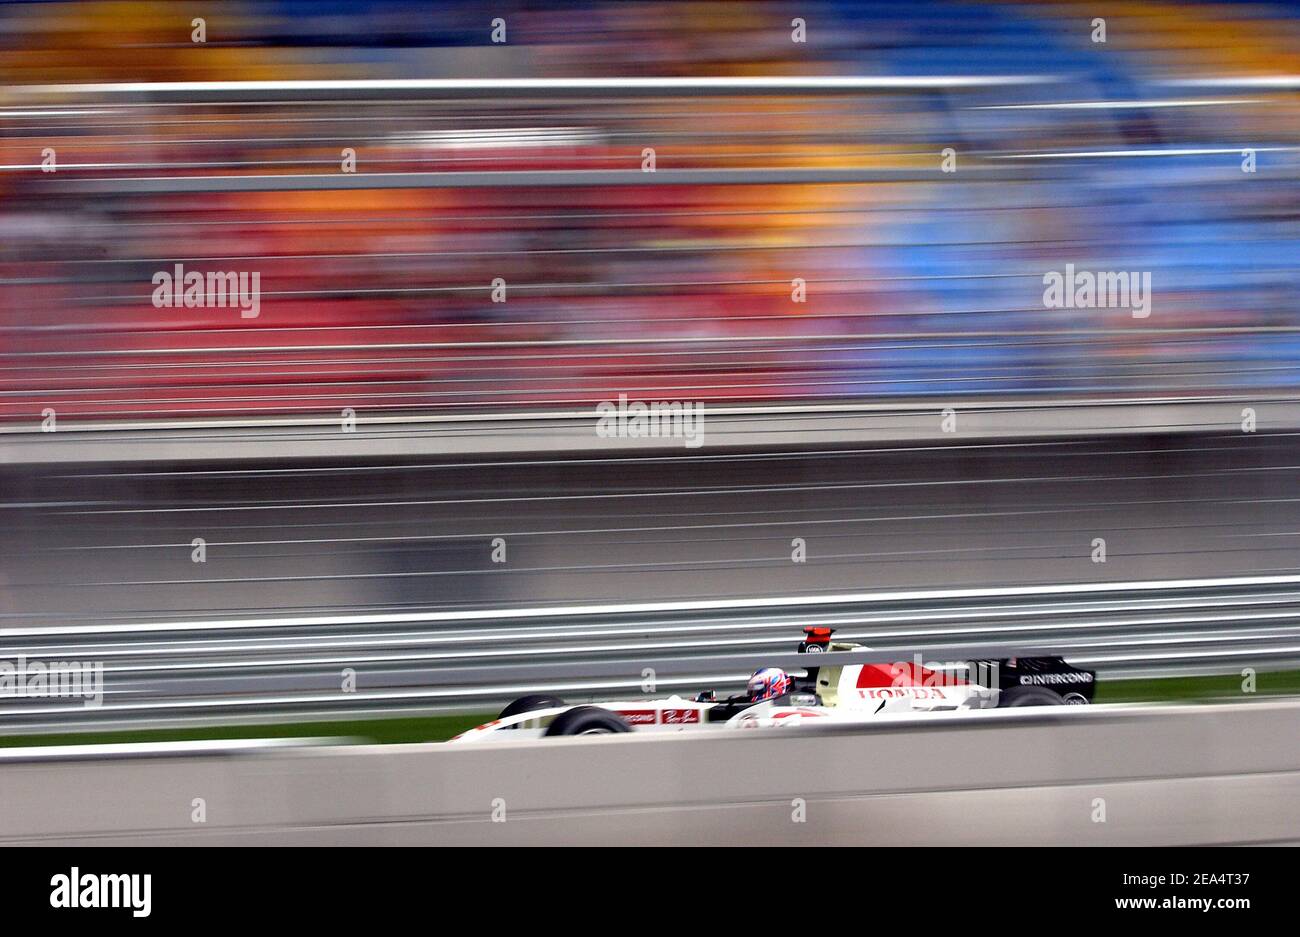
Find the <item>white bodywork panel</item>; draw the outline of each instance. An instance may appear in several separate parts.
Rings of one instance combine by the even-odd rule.
[[[485,723],[449,740],[457,744],[500,738],[541,738],[552,719],[576,705],[593,705],[619,714],[636,732],[670,732],[765,727],[791,727],[812,722],[864,723],[880,716],[951,710],[990,708],[997,704],[998,690],[968,683],[951,673],[915,668],[911,665],[855,664],[820,667],[817,679],[817,696],[794,694],[795,698],[805,697],[810,705],[774,705],[770,700],[745,708],[724,722],[708,722],[708,711],[724,703],[689,700],[676,696],[654,700],[619,700],[586,704],[580,703],[532,711]],[[858,645],[838,644],[832,650],[866,650]]]

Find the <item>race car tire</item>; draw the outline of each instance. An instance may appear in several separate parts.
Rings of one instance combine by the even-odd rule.
[[[998,701],[997,708],[1003,708],[1024,706],[1064,705],[1064,700],[1060,695],[1045,687],[1031,686],[1016,686],[1002,691]]]
[[[548,736],[564,736],[624,733],[632,730],[623,718],[611,711],[596,706],[577,706],[562,713],[553,720],[544,734]]]
[[[514,700],[503,709],[497,718],[502,719],[532,711],[560,707],[566,705],[564,701],[558,697],[541,694],[523,696]]]

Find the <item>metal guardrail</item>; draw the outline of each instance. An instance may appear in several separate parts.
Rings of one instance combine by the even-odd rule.
[[[1152,707],[1089,707],[938,714],[921,722],[894,718],[851,730],[828,727],[557,739],[540,742],[329,747],[150,757],[146,746],[132,759],[85,756],[56,764],[14,763],[0,773],[0,841],[7,845],[56,842],[107,845],[312,845],[595,844],[900,845],[1014,844],[1129,845],[1292,843],[1300,840],[1300,750],[1289,743],[1300,720],[1300,700],[1219,705]],[[191,822],[194,797],[206,803],[205,823]]]
[[[669,437],[601,438],[594,410],[546,411],[539,412],[454,414],[361,412],[355,416],[355,432],[342,432],[340,417],[326,416],[59,423],[58,432],[41,432],[36,424],[0,426],[0,464],[165,462],[175,464],[210,460],[477,455],[497,453],[564,453],[600,449],[621,452],[652,450],[682,452],[683,440]],[[1300,428],[1300,397],[1279,392],[1202,398],[1141,398],[1093,400],[887,402],[765,406],[716,405],[701,411],[708,449],[806,444],[810,438],[822,445],[944,442],[954,437],[941,431],[944,407],[952,405],[961,422],[960,440],[1070,438],[1097,435],[1240,433],[1243,408],[1255,410],[1261,432]]]
[[[1108,677],[1277,670],[1300,665],[1300,575],[1216,579],[990,588],[544,608],[289,617],[16,628],[0,632],[0,661],[71,662],[102,670],[102,702],[87,706],[84,699],[32,697],[0,700],[0,722],[10,732],[79,728],[351,717],[458,710],[485,711],[526,693],[550,692],[575,700],[730,688],[762,664],[799,668],[807,659],[792,652],[805,624],[834,626],[838,636],[873,648],[844,659],[949,661],[1041,653],[1061,654]]]

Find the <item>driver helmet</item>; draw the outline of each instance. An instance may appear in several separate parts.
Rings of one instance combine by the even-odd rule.
[[[750,678],[747,685],[747,693],[749,700],[756,702],[782,696],[791,690],[793,681],[782,669],[773,667],[758,669]]]

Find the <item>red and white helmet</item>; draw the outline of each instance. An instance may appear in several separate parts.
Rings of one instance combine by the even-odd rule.
[[[780,668],[770,667],[760,669],[753,674],[747,683],[747,695],[750,700],[755,702],[775,698],[790,692],[793,685],[792,679]]]

